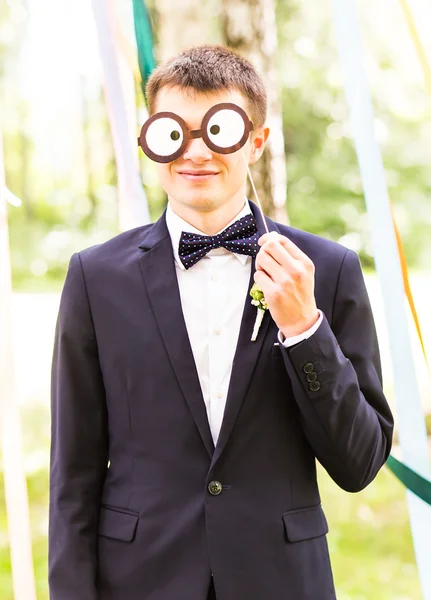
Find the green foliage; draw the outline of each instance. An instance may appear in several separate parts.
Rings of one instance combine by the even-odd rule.
[[[56,289],[63,279],[70,258],[73,253],[87,247],[104,241],[117,233],[116,210],[114,204],[110,212],[104,207],[103,218],[98,218],[98,222],[83,228],[80,222],[88,207],[84,196],[74,198],[70,196],[70,201],[74,204],[74,208],[69,211],[69,224],[64,223],[64,213],[59,205],[55,206],[43,199],[34,206],[34,214],[31,218],[27,218],[23,211],[12,207],[9,211],[11,256],[12,264],[13,285],[14,289],[39,290]],[[81,213],[80,206],[84,209]]]
[[[328,540],[338,600],[420,600],[421,595],[406,507],[405,489],[385,467],[370,486],[358,494],[348,494],[341,491],[330,481],[328,476],[320,470],[320,478],[322,493],[322,501],[328,520],[330,531]]]
[[[26,26],[25,12],[0,5],[0,71],[5,100],[2,110],[2,125],[5,141],[6,181],[10,190],[23,199],[22,207],[11,207],[9,213],[14,289],[30,289],[61,284],[71,253],[109,238],[118,232],[117,206],[118,198],[116,169],[104,97],[100,89],[95,94],[90,81],[81,81],[82,118],[78,125],[71,126],[58,155],[68,151],[73,158],[68,166],[40,162],[46,149],[35,137],[29,124],[33,108],[20,94],[16,65]],[[278,31],[278,65],[288,177],[287,210],[292,225],[340,242],[358,251],[365,266],[373,267],[373,253],[359,170],[351,133],[330,12],[327,5],[316,1],[301,3],[297,0],[276,2],[276,19]],[[405,30],[406,40],[410,42],[405,24],[399,21],[392,33],[377,12],[364,7],[362,18],[367,71],[373,95],[377,134],[382,151],[390,195],[410,266],[420,268],[427,267],[431,244],[430,177],[428,153],[431,111],[422,83],[411,78],[396,50],[399,33]],[[153,165],[141,155],[141,172],[153,219],[158,218],[166,203],[166,196],[159,186]],[[156,2],[148,3],[156,44],[160,25]],[[142,93],[136,85],[139,126],[144,118]],[[45,144],[49,147],[52,132],[47,131]],[[206,0],[218,15],[215,0]],[[11,37],[10,20],[16,33]]]
[[[292,225],[341,242],[359,252],[364,265],[373,266],[372,249],[360,175],[350,128],[330,10],[326,4],[291,2],[277,2],[277,18],[279,38],[278,53],[288,178],[287,210]],[[396,51],[398,29],[391,36],[383,15],[376,24],[371,23],[373,12],[363,10],[362,25],[368,79],[372,90],[376,121],[376,133],[382,152],[390,195],[410,265],[419,267],[428,265],[428,257],[431,250],[431,213],[429,209],[431,190],[428,153],[430,108],[422,83],[408,82],[408,92],[405,85],[408,74],[401,70],[402,62]],[[398,27],[407,32],[405,23],[399,22]]]
[[[388,470],[383,469],[372,484],[359,494],[349,494],[338,488],[320,467],[319,478],[323,505],[329,524],[328,540],[338,600],[419,600],[421,596],[408,519],[404,488]],[[47,540],[48,496],[49,422],[48,409],[40,406],[26,408],[23,425],[28,488],[31,510],[31,521],[33,540],[33,557],[37,584],[38,600],[48,600],[47,577]],[[9,552],[6,530],[3,478],[0,478],[0,597],[4,600],[13,600]]]

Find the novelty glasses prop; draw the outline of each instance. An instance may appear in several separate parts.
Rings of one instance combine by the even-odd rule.
[[[257,199],[267,233],[268,230],[260,202],[243,149],[254,126],[247,114],[240,106],[232,103],[219,103],[207,111],[198,130],[189,130],[184,120],[173,112],[160,112],[149,117],[142,127],[138,140],[138,144],[149,158],[160,163],[170,163],[183,155],[191,139],[202,137],[209,149],[220,154],[228,154],[233,153],[241,149],[253,190]]]
[[[143,151],[154,161],[162,163],[172,162],[180,157],[185,151],[190,139],[202,137],[208,148],[217,153],[226,154],[235,152],[244,146],[254,126],[243,109],[235,104],[227,103],[221,103],[212,107],[204,116],[199,130],[189,130],[184,120],[173,112],[161,112],[153,115],[143,124],[138,142]]]

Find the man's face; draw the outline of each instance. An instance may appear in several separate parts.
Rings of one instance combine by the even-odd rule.
[[[263,151],[264,141],[252,142],[258,132],[253,132],[242,149],[230,154],[220,154],[210,150],[201,137],[190,140],[186,149],[181,157],[169,163],[156,163],[160,182],[163,188],[167,193],[170,201],[175,205],[200,212],[210,212],[225,206],[227,210],[244,201],[247,170],[243,155],[243,150],[248,163],[255,162]],[[251,116],[245,99],[239,91],[230,91],[214,94],[195,93],[176,87],[171,89],[162,88],[157,97],[155,111],[159,112],[166,111],[175,113],[183,119],[190,130],[200,130],[202,120],[208,110],[216,104],[226,102],[237,104]]]

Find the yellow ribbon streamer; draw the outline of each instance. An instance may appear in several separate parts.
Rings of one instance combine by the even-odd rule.
[[[136,50],[133,46],[127,39],[117,26],[116,28],[115,35],[117,42],[119,48],[124,57],[127,62],[130,69],[133,73],[136,82],[140,84],[142,80],[136,55]]]
[[[404,13],[411,36],[423,71],[425,83],[427,90],[431,95],[431,70],[425,49],[422,43],[417,29],[415,23],[412,12],[407,0],[400,0],[401,5]]]
[[[390,204],[392,219],[397,243],[403,279],[404,287],[419,339],[424,357],[430,376],[431,378],[431,370],[427,355],[421,328],[412,292],[408,272],[408,267],[404,250],[400,233],[395,220],[392,204]]]
[[[428,370],[431,377],[431,371],[430,364],[427,357],[424,341],[413,297],[409,280],[407,264],[400,234],[395,221],[393,210],[391,205],[392,218],[397,242],[404,283],[405,291],[413,317],[423,353]],[[431,68],[428,61],[427,55],[415,23],[412,11],[407,0],[399,0],[406,19],[410,34],[412,38],[424,76],[425,86],[431,95]]]

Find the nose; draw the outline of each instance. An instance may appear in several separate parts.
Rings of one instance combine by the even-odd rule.
[[[198,137],[190,140],[186,149],[183,155],[183,160],[190,160],[196,163],[201,163],[212,159],[212,155],[211,151],[205,143],[202,137]]]

